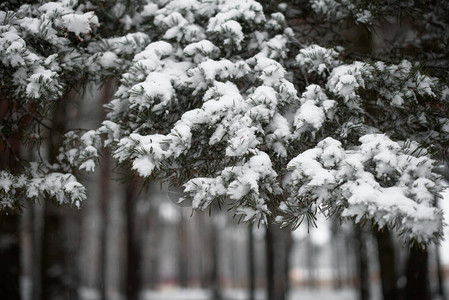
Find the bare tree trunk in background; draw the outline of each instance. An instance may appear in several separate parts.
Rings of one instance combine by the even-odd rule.
[[[436,260],[437,271],[438,289],[438,294],[441,300],[445,300],[446,299],[446,295],[444,287],[444,276],[441,264],[440,251],[441,246],[437,245],[435,246]],[[448,155],[443,155],[443,159],[444,165],[440,173],[441,173],[448,182],[449,180],[449,151],[448,149],[447,154]],[[436,207],[439,207],[438,203],[440,199],[437,199],[436,203]],[[449,85],[449,76],[447,81]]]
[[[249,290],[249,300],[255,300],[255,264],[254,237],[253,226],[252,224],[248,226],[248,268]]]
[[[19,253],[19,234],[18,230],[19,226],[19,219],[17,214],[13,215],[8,215],[4,214],[0,216],[0,294],[2,299],[15,300],[20,300],[19,281],[20,268]]]
[[[289,284],[288,281],[289,257],[289,250],[291,246],[288,241],[290,237],[291,233],[287,228],[281,230],[278,225],[270,224],[267,227],[265,240],[266,244],[266,259],[267,281],[267,300],[285,300],[287,296]]]
[[[366,300],[370,299],[370,295],[369,288],[370,285],[369,280],[369,272],[367,251],[366,244],[366,237],[360,225],[357,224],[355,227],[355,237],[357,241],[357,252],[356,250],[358,272],[359,280],[359,300]]]
[[[283,242],[284,248],[283,246],[284,254],[284,263],[283,268],[285,288],[285,297],[287,300],[290,289],[290,278],[289,278],[291,250],[293,245],[293,241],[292,232],[290,227],[283,229]]]
[[[267,300],[276,300],[275,279],[275,264],[274,241],[274,232],[273,225],[269,224],[266,228],[266,234],[265,238],[266,248],[266,271],[267,275],[266,279],[267,295]]]
[[[78,232],[76,219],[79,214],[69,207],[61,207],[52,200],[47,197],[44,212],[43,236],[42,267],[43,265],[42,281],[42,291],[43,299],[59,299],[61,298],[74,300],[78,299],[78,274],[76,256],[78,241]],[[73,96],[72,92],[56,103],[56,107],[53,113],[52,123],[47,144],[48,159],[50,163],[55,162],[58,154],[58,148],[68,124],[71,120],[68,114],[69,110],[68,106]]]
[[[45,219],[44,216],[46,202],[41,200],[41,203],[34,203],[32,207],[33,217],[32,215],[33,227],[33,242],[32,265],[33,274],[32,277],[32,299],[37,300],[41,300],[45,299],[43,291],[43,285],[44,268],[43,261],[44,263],[43,248]]]
[[[136,236],[136,228],[138,221],[138,217],[136,212],[137,194],[136,190],[137,186],[136,182],[130,177],[126,187],[126,228],[127,252],[126,282],[126,300],[138,300],[140,289],[140,270],[139,266],[140,260],[140,245],[138,240],[138,236]]]
[[[341,238],[339,232],[340,225],[337,218],[333,217],[331,221],[332,222],[331,231],[332,254],[332,258],[334,270],[333,279],[333,289],[341,289],[343,284],[342,283],[342,255],[340,247],[340,240]]]
[[[200,257],[200,266],[201,282],[200,286],[204,289],[210,287],[211,283],[211,276],[212,272],[210,271],[210,267],[212,264],[212,256],[211,252],[213,247],[208,247],[200,250],[205,254]],[[210,233],[211,235],[211,228],[210,222],[206,222],[206,216],[203,212],[197,215],[199,219],[199,225],[198,231],[200,235],[200,243],[203,245],[209,245],[211,238]],[[210,218],[207,219],[210,221]]]
[[[445,300],[446,298],[446,294],[444,288],[443,272],[441,264],[440,251],[440,246],[436,244],[435,248],[437,272],[438,287],[438,291],[439,299],[441,300]]]
[[[107,300],[106,287],[107,287],[106,276],[106,272],[107,254],[106,250],[107,238],[107,212],[107,203],[110,197],[110,176],[111,172],[110,167],[109,153],[105,153],[103,157],[100,172],[100,193],[99,197],[100,213],[100,233],[99,270],[99,278],[100,300]]]
[[[390,230],[387,228],[380,229],[374,228],[374,232],[377,242],[378,252],[378,256],[380,271],[382,289],[383,299],[386,300],[394,300],[398,299],[397,278],[396,267],[395,250]]]
[[[178,280],[179,286],[184,288],[188,287],[188,259],[189,261],[188,252],[188,244],[187,246],[188,239],[186,226],[186,221],[184,215],[184,211],[180,208],[180,219],[178,223]]]
[[[212,220],[211,224],[212,228],[211,235],[212,259],[212,276],[211,280],[212,294],[212,300],[220,300],[223,298],[222,295],[220,283],[219,255],[219,234],[218,225],[216,220]]]
[[[106,149],[103,154],[100,169],[100,191],[99,195],[100,221],[100,245],[99,258],[99,278],[100,300],[107,300],[107,295],[106,291],[107,285],[106,275],[107,253],[107,242],[108,206],[108,201],[110,198],[110,190],[111,176],[110,155]],[[99,110],[101,113],[100,120],[105,120],[105,113],[102,106],[111,100],[116,86],[115,80],[111,79],[103,86]]]
[[[428,253],[426,249],[420,248],[414,244],[410,249],[410,253],[408,261],[406,274],[407,278],[407,283],[405,289],[405,299],[410,300],[431,300],[429,281],[428,262]]]
[[[64,275],[63,279],[68,299],[74,300],[79,298],[79,294],[78,290],[80,285],[79,268],[79,252],[80,232],[79,230],[80,226],[79,221],[80,212],[76,208],[70,207],[65,207],[65,212],[63,215],[63,230],[62,234],[63,238],[64,256]]]
[[[126,189],[125,185],[116,182],[110,185],[110,194],[111,196],[108,202],[108,211],[106,255],[106,279],[107,299],[122,299],[121,295],[124,295],[126,291],[126,261],[127,257],[126,216]]]
[[[33,218],[32,220],[33,212],[33,204],[28,202],[25,206],[23,211],[20,217],[20,278],[20,292],[21,300],[32,300],[32,289],[33,267],[33,261],[32,257],[33,253]]]
[[[149,226],[150,241],[151,249],[148,250],[151,251],[150,256],[150,288],[154,289],[158,286],[159,272],[159,245],[158,241],[160,240],[161,236],[161,229],[158,210],[159,208],[158,203],[155,203],[155,201],[151,201],[149,215],[149,223],[148,228]]]

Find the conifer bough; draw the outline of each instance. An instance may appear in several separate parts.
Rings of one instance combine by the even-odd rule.
[[[296,228],[304,221],[313,223],[317,214],[336,214],[341,218],[396,228],[405,241],[424,243],[440,240],[442,233],[443,213],[434,205],[442,189],[440,177],[433,171],[435,163],[430,154],[433,149],[425,136],[446,146],[449,134],[448,106],[449,90],[440,79],[424,74],[417,63],[403,60],[396,64],[379,61],[349,61],[341,47],[327,48],[314,44],[304,45],[298,41],[281,12],[265,15],[261,4],[253,0],[173,1],[158,0],[136,1],[134,8],[116,0],[103,7],[93,2],[63,0],[41,4],[27,4],[0,12],[1,99],[7,106],[0,129],[2,147],[21,162],[20,168],[0,170],[0,210],[14,210],[24,198],[35,200],[50,196],[62,203],[81,203],[86,196],[85,188],[76,180],[75,173],[81,170],[94,171],[100,147],[110,148],[113,157],[144,178],[164,180],[185,187],[183,201],[191,201],[193,209],[206,210],[214,201],[230,208],[242,221],[263,224],[273,221]],[[107,115],[99,129],[82,132],[71,131],[66,134],[55,163],[40,158],[32,162],[23,161],[8,143],[13,138],[34,143],[36,152],[44,136],[40,131],[48,121],[55,103],[65,96],[69,87],[85,79],[95,82],[118,78],[119,84],[112,100],[106,105]],[[347,7],[335,6],[335,1],[309,1],[313,13],[335,18],[347,18]],[[365,8],[354,15],[359,23],[371,23],[374,14]],[[426,128],[426,135],[407,124],[410,119]],[[17,127],[13,122],[24,116],[31,117]]]

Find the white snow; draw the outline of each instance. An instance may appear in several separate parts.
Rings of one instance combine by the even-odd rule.
[[[90,11],[83,14],[69,14],[62,16],[63,22],[68,31],[75,33],[78,37],[81,33],[86,34],[92,31],[92,27],[97,26],[97,28],[100,24],[97,16],[95,16],[94,12]]]

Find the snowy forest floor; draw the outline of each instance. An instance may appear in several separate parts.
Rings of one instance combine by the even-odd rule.
[[[357,290],[348,288],[336,289],[322,289],[298,288],[291,291],[288,300],[295,300],[357,300]],[[210,290],[198,289],[174,289],[159,291],[147,290],[142,293],[140,299],[143,300],[213,300]],[[245,300],[249,298],[248,291],[244,289],[225,289],[223,292],[223,300]],[[371,300],[377,300],[381,299],[381,295],[380,286],[377,284],[371,284]],[[266,299],[264,289],[257,289],[255,300],[262,300]],[[446,277],[445,286],[445,292],[449,293],[449,279]],[[436,295],[432,299],[439,299]]]
[[[349,289],[342,289],[338,290],[328,289],[319,289],[315,290],[311,289],[295,289],[290,294],[289,300],[326,300],[330,299],[337,300],[355,300],[357,295],[355,290]],[[141,299],[142,300],[212,300],[210,291],[198,289],[175,289],[177,290],[159,292],[153,291],[147,291],[142,294]],[[248,291],[243,289],[231,289],[223,291],[223,300],[244,300],[248,299]],[[265,291],[261,289],[256,291],[256,300],[261,300],[265,299]]]

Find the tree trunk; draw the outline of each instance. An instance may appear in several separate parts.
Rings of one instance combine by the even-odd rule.
[[[332,238],[331,240],[332,244],[332,258],[334,270],[333,277],[333,289],[341,289],[343,284],[342,283],[342,263],[341,258],[342,260],[340,245],[340,240],[341,238],[339,232],[340,227],[338,223],[339,222],[337,218],[333,217],[332,220],[331,232]]]
[[[444,276],[441,264],[440,251],[440,247],[441,246],[437,245],[435,246],[436,260],[437,271],[438,289],[438,294],[441,300],[445,300],[446,299],[446,295],[444,287]],[[441,175],[443,175],[446,180],[449,181],[449,151],[448,149],[447,154],[448,155],[443,155],[442,161],[444,161],[444,166],[441,171]],[[436,207],[439,207],[439,200],[441,199],[437,199],[436,203]],[[449,76],[447,82],[449,83]]]
[[[446,294],[444,288],[444,277],[442,268],[441,263],[440,253],[440,249],[439,245],[436,245],[435,249],[436,257],[437,274],[438,286],[438,291],[439,299],[441,300],[445,300],[446,298]]]
[[[41,300],[45,299],[42,284],[43,284],[44,270],[45,268],[43,263],[44,259],[43,249],[45,220],[44,215],[46,202],[42,200],[42,203],[34,203],[32,207],[33,234],[32,267],[33,272],[32,279],[32,299],[37,300]]]
[[[359,282],[359,300],[366,300],[370,299],[369,286],[369,273],[368,260],[365,235],[360,225],[355,225],[355,237],[357,241],[357,262],[359,279],[358,284]]]
[[[126,283],[126,300],[138,300],[140,289],[140,271],[139,267],[140,251],[139,243],[137,239],[136,232],[137,219],[136,208],[137,193],[136,192],[136,184],[131,177],[126,187],[126,229],[127,251]]]
[[[65,254],[66,248],[65,239],[66,223],[63,216],[65,208],[61,207],[52,199],[47,196],[44,200],[44,219],[42,229],[42,256],[41,289],[42,299],[55,299],[60,298],[73,299],[77,299],[78,293],[73,293],[71,286],[72,281],[70,269]],[[67,116],[68,104],[72,94],[67,94],[57,103],[52,116],[52,122],[47,143],[47,155],[49,163],[55,163],[59,150],[59,145],[66,130],[69,119]],[[73,256],[67,259],[74,259]]]
[[[249,290],[249,300],[255,300],[255,263],[254,238],[253,225],[249,225],[248,230],[248,268]]]
[[[410,253],[408,261],[406,274],[407,278],[407,283],[405,289],[405,299],[410,300],[431,300],[430,293],[429,279],[428,266],[428,254],[427,250],[419,247],[415,245],[413,245],[410,250]]]
[[[150,288],[154,289],[158,286],[159,272],[159,259],[160,261],[159,254],[159,242],[161,238],[161,231],[160,220],[158,220],[159,215],[158,214],[158,203],[152,201],[150,205],[149,218],[148,223],[151,245],[153,246],[149,250],[151,251],[150,256],[150,268],[151,266],[150,275],[150,285],[149,283]]]
[[[266,259],[267,281],[267,300],[286,300],[288,289],[288,280],[289,248],[288,235],[292,233],[287,229],[280,230],[278,226],[279,225],[269,224],[266,231]]]
[[[20,300],[19,279],[20,270],[19,253],[19,236],[18,231],[19,219],[17,215],[9,215],[3,214],[0,218],[0,294],[2,299],[15,300]]]
[[[266,235],[265,239],[266,245],[266,274],[267,300],[276,300],[275,279],[275,263],[274,242],[273,225],[269,224],[266,228]]]
[[[381,229],[374,229],[374,233],[377,241],[378,251],[378,255],[382,288],[382,294],[384,300],[394,300],[398,299],[397,281],[395,257],[395,250],[391,234],[388,228]]]
[[[107,255],[107,235],[108,213],[108,201],[110,197],[111,170],[110,163],[110,153],[106,150],[105,150],[102,157],[102,162],[100,167],[100,192],[99,196],[100,222],[100,230],[99,273],[99,278],[100,300],[107,300],[107,295],[106,291],[107,285],[106,273]],[[99,111],[101,112],[99,118],[101,120],[105,119],[105,111],[102,106],[106,104],[111,100],[115,90],[116,82],[113,78],[107,81],[102,90]]]
[[[101,171],[100,180],[100,206],[100,214],[101,218],[100,223],[100,240],[99,247],[100,245],[99,258],[99,278],[100,300],[107,300],[106,288],[107,284],[106,279],[106,272],[107,254],[106,250],[107,238],[107,212],[107,203],[110,197],[110,175],[111,171],[109,166],[110,164],[108,156],[109,153],[105,153],[101,166],[100,173]]]
[[[21,299],[26,300],[30,300],[34,298],[32,298],[33,268],[33,257],[32,259],[33,251],[33,218],[32,220],[33,212],[33,203],[27,203],[20,217],[20,285],[20,293]]]
[[[284,249],[285,253],[284,260],[284,272],[285,292],[285,296],[287,299],[290,289],[290,279],[289,277],[291,256],[291,252],[293,245],[293,241],[292,232],[290,227],[284,229]]]
[[[179,286],[184,288],[188,287],[188,251],[187,242],[188,236],[187,238],[186,221],[184,216],[184,212],[181,208],[180,213],[180,219],[178,225],[178,280]]]
[[[211,281],[212,287],[212,300],[220,300],[223,298],[222,295],[220,283],[219,268],[219,233],[217,221],[212,219],[211,245],[212,247],[212,277]]]

